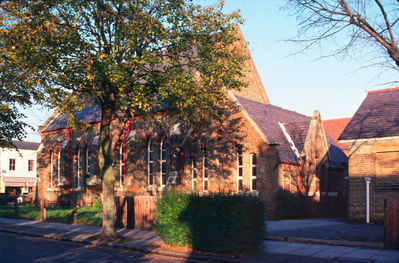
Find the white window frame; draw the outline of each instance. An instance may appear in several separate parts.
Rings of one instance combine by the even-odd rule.
[[[80,147],[78,147],[77,165],[77,190],[80,190],[81,188],[80,184],[81,172],[82,172],[81,165],[81,156]]]
[[[250,186],[251,186],[250,190],[253,191],[257,191],[257,189],[254,189],[253,188],[253,180],[256,180],[256,188],[257,188],[258,184],[257,179],[257,157],[255,153],[252,153],[250,156],[250,162],[251,160],[250,169],[251,181]],[[256,159],[255,165],[253,161],[255,155],[255,161]],[[254,168],[256,172],[255,175],[253,174]]]
[[[193,157],[191,159],[191,167],[192,183],[192,191],[196,191],[197,185],[197,168],[196,159],[197,158]]]
[[[89,162],[89,146],[87,146],[85,152],[85,170],[86,168],[85,174],[86,172],[86,177],[89,177],[90,176],[90,172],[89,167],[90,169]]]
[[[124,165],[125,167],[124,156],[123,145],[121,145],[120,150],[120,187],[123,187],[124,179],[122,179],[124,176]]]
[[[203,151],[203,190],[204,192],[208,192],[209,186],[209,181],[208,183],[209,175],[209,161],[208,152],[207,148],[204,148]]]
[[[16,171],[16,159],[14,158],[10,158],[9,161],[9,171]],[[11,162],[13,159],[13,164],[11,164]],[[12,168],[14,169],[11,169]]]
[[[152,141],[153,139],[151,138],[148,143],[147,152],[147,170],[148,182],[148,186],[153,186],[154,182],[154,160],[151,160],[151,154],[155,153],[154,152],[152,146],[153,146]],[[152,165],[152,174],[150,168]],[[151,182],[151,177],[152,179],[152,185]]]
[[[237,192],[243,191],[244,187],[243,189],[243,161],[244,163],[243,156],[243,146],[241,145],[237,145],[236,150],[236,160],[237,172],[236,170],[237,176]],[[241,165],[239,161],[239,160],[241,156]],[[240,189],[240,181],[241,183],[242,189]],[[239,150],[241,150],[241,154],[240,155]],[[240,176],[240,172],[241,170],[241,174]]]
[[[166,184],[166,179],[164,184],[163,182],[163,177],[165,177],[167,176],[165,167],[166,165],[166,150],[164,147],[165,137],[163,137],[160,144],[160,184],[161,186],[165,186]]]
[[[28,172],[34,172],[34,167],[35,165],[34,160],[30,160],[32,159],[28,160]],[[29,164],[32,162],[32,165]],[[31,168],[33,169],[30,169]]]
[[[61,149],[58,154],[57,172],[58,178],[58,183],[59,187],[61,185],[63,185],[62,179],[61,176],[61,151],[62,153]]]

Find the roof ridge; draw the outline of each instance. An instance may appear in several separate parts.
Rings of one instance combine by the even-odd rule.
[[[394,87],[396,88],[390,88],[378,90],[368,91],[368,94],[372,94],[385,92],[390,91],[399,90],[399,87]]]

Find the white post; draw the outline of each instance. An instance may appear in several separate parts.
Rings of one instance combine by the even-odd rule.
[[[370,189],[369,187],[371,179],[370,177],[365,177],[366,187],[366,223],[369,224],[370,222]]]

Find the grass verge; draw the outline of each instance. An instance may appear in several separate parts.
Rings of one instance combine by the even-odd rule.
[[[14,206],[0,205],[0,217],[18,218],[30,220],[40,220],[40,208],[32,206],[19,206],[19,216],[15,215]],[[93,225],[102,225],[102,209],[100,208],[83,207],[77,210],[77,217],[76,224]],[[73,223],[73,217],[69,217],[73,209],[69,208],[61,207],[56,207],[54,208],[46,208],[46,213],[47,217],[46,221],[54,222],[67,223]]]

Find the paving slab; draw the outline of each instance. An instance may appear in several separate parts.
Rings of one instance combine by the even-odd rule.
[[[275,237],[284,238],[305,238],[323,240],[333,240],[353,242],[374,243],[378,243],[380,244],[384,242],[384,227],[380,225],[364,224],[356,224],[348,223],[343,219],[297,219],[293,220],[289,220],[267,221],[267,229],[266,236],[271,238]]]
[[[344,255],[354,251],[358,249],[359,248],[354,247],[344,246],[329,246],[329,248],[325,250],[319,252],[315,254],[313,254],[314,257],[325,258],[336,258],[338,254],[339,255]]]

